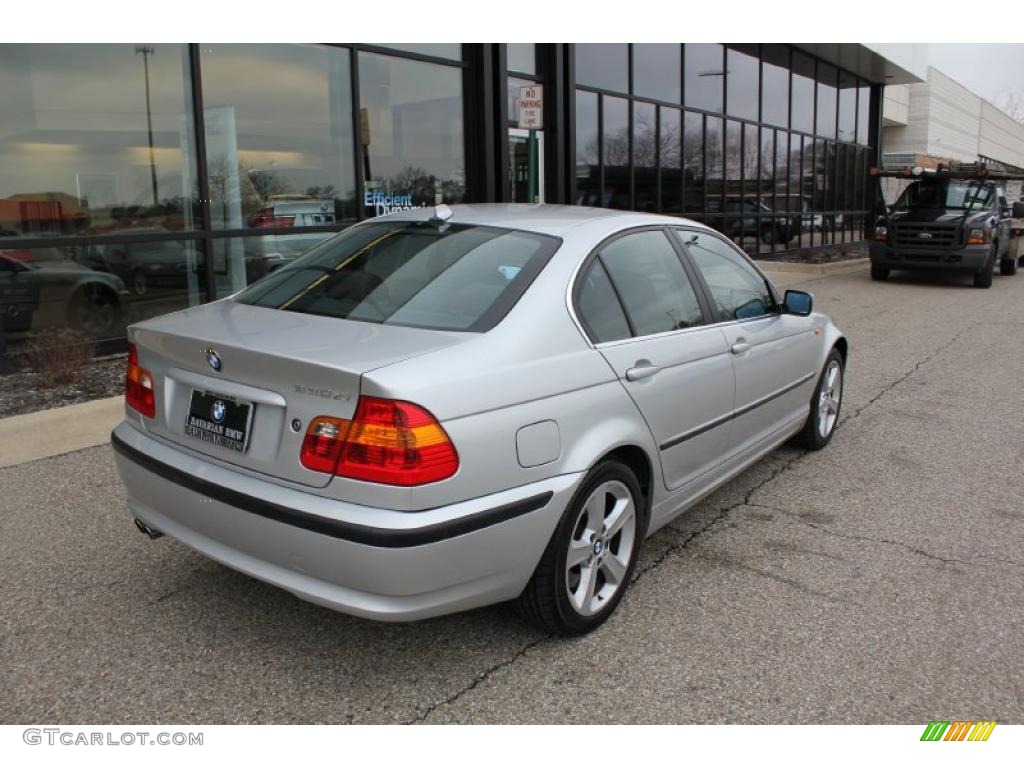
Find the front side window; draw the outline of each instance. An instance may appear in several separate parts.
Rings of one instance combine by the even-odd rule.
[[[626,311],[634,335],[643,336],[691,327],[702,324],[703,318],[697,297],[679,258],[662,230],[651,230],[628,235],[617,239],[601,249],[599,257],[605,268]]]
[[[709,233],[677,230],[676,234],[689,252],[708,287],[719,321],[741,320],[765,315],[775,310],[775,302],[767,283],[752,265],[732,247],[720,239]]]
[[[235,299],[243,304],[380,324],[459,331],[486,331],[498,323],[519,299],[561,243],[557,238],[484,226],[456,225],[437,227],[428,223],[395,221],[358,225],[322,244],[243,291]]]

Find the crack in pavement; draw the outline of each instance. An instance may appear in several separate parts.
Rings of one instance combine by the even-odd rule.
[[[410,720],[406,721],[406,726],[424,722],[433,712],[440,708],[451,704],[480,685],[498,671],[514,664],[528,652],[542,643],[555,637],[553,634],[548,634],[528,643],[511,656],[493,665],[477,675],[469,684],[446,698],[428,705],[425,709]]]
[[[650,564],[643,569],[634,574],[630,582],[631,586],[666,562],[670,556],[684,549],[695,539],[711,530],[718,523],[723,520],[734,510],[741,507],[750,505],[750,500],[755,493],[787,471],[807,455],[808,451],[803,451],[774,470],[768,477],[751,487],[740,501],[719,509],[716,515],[705,525],[683,538],[672,543]]]
[[[952,346],[963,336],[977,326],[979,322],[969,324],[952,336],[948,341],[941,345],[916,363],[900,377],[894,380],[884,387],[880,391],[861,406],[844,418],[841,423],[857,418],[861,413],[917,372],[921,367]]]
[[[970,560],[943,557],[897,540],[843,533],[827,527],[805,520],[799,513],[777,507],[751,502],[749,506],[768,510],[792,518],[801,524],[835,537],[850,540],[858,540],[873,543],[880,543],[892,545],[926,558],[935,560],[948,564],[958,564],[972,566],[984,565],[977,559],[987,559],[1017,567],[1024,568],[1024,564],[987,555],[980,555]]]
[[[709,523],[690,534],[681,541],[673,542],[649,565],[633,575],[631,585],[666,562],[671,556],[687,547],[691,541],[709,531],[718,523],[723,520],[733,511],[742,506],[759,506],[750,502],[755,493],[779,477],[808,455],[810,451],[803,451],[776,470],[767,478],[750,489],[742,501],[719,510]],[[964,335],[975,327],[978,323],[971,323],[956,333],[947,341],[918,361],[903,374],[891,382],[864,404],[844,418],[840,423],[844,424],[857,418],[864,411],[915,373],[923,366],[957,342]]]

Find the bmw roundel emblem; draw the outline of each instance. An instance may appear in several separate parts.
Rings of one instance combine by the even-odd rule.
[[[211,416],[215,422],[220,423],[224,418],[226,414],[226,407],[222,400],[216,400],[213,405],[211,411]]]
[[[215,350],[210,349],[206,351],[206,359],[211,368],[215,371],[220,371],[222,366],[222,361],[218,354]]]

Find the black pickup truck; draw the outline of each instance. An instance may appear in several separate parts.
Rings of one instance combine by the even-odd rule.
[[[1017,272],[1017,259],[1010,249],[1012,218],[1024,216],[1024,201],[1009,205],[1000,179],[990,177],[983,169],[970,175],[945,171],[932,172],[915,169],[912,182],[878,221],[870,247],[871,277],[875,280],[886,280],[893,269],[914,270],[940,270],[972,274],[975,287],[990,288],[997,261],[1002,274],[1011,275]],[[875,172],[878,176],[899,176],[899,173]]]

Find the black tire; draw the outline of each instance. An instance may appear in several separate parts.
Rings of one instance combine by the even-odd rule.
[[[809,450],[819,450],[827,446],[838,427],[844,392],[844,376],[845,372],[842,355],[837,349],[833,349],[827,358],[818,379],[810,401],[808,417],[802,429],[793,439],[794,444]],[[826,379],[826,375],[834,363],[838,363],[838,368],[840,388],[838,401],[834,413],[834,423],[825,435],[819,427],[819,412],[818,407]]]
[[[973,282],[974,287],[986,289],[991,287],[993,279],[996,257],[996,251],[994,247],[992,252],[985,265],[978,271],[974,273]]]
[[[1000,273],[1004,276],[1012,276],[1016,274],[1018,270],[1018,266],[1017,259],[1011,257],[1009,258],[1002,259],[1000,263]]]
[[[890,274],[890,268],[883,265],[871,263],[871,279],[875,281],[883,281],[887,280]]]
[[[564,512],[528,584],[516,602],[516,608],[524,618],[551,633],[562,635],[581,635],[592,631],[611,616],[627,590],[637,561],[641,542],[646,530],[647,503],[635,474],[628,466],[618,460],[606,460],[591,469]],[[582,615],[571,603],[566,565],[569,548],[584,513],[584,504],[600,486],[611,481],[617,481],[626,487],[632,497],[635,510],[635,525],[628,565],[624,576],[606,604],[592,615]],[[613,547],[611,541],[606,552],[611,553]]]

